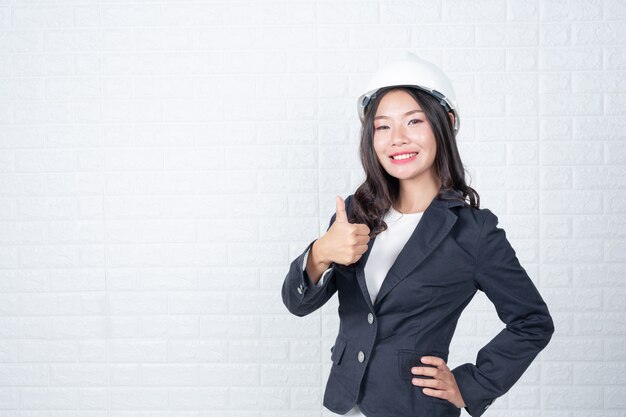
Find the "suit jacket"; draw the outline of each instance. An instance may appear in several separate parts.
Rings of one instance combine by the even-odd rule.
[[[430,396],[422,392],[423,387],[412,385],[411,366],[428,366],[420,362],[420,357],[427,355],[438,356],[448,362],[449,346],[460,315],[478,290],[483,291],[495,306],[498,316],[506,326],[487,344],[478,351],[475,364],[465,363],[452,369],[469,414],[474,417],[480,417],[493,401],[507,392],[521,376],[541,350],[547,345],[554,331],[554,324],[544,300],[520,263],[503,230],[497,227],[499,218],[488,209],[476,209],[463,202],[436,198],[430,203],[412,234],[387,274],[373,305],[366,286],[364,267],[376,238],[370,239],[367,252],[355,263],[350,265],[332,264],[333,271],[321,286],[315,286],[302,267],[305,255],[315,240],[292,262],[282,287],[282,300],[293,315],[306,316],[323,305],[337,292],[339,299],[340,326],[331,354],[332,364],[324,395],[323,405],[335,413],[345,414],[358,402],[363,413],[369,417],[459,417],[462,410],[447,400]],[[346,199],[346,210],[350,216],[353,194]],[[331,218],[328,230],[336,219],[336,212]]]

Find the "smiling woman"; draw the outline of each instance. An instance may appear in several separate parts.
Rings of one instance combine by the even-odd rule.
[[[282,287],[282,298],[289,311],[298,316],[311,314],[338,292],[340,327],[331,354],[332,365],[324,396],[324,406],[335,414],[365,417],[459,417],[463,407],[474,417],[482,415],[496,398],[507,392],[551,339],[555,327],[546,305],[529,276],[519,262],[503,230],[497,227],[498,219],[489,209],[479,209],[479,194],[466,184],[463,165],[456,145],[456,136],[460,123],[451,83],[439,68],[416,57],[389,64],[373,77],[373,83],[357,102],[362,123],[360,153],[367,180],[344,201],[338,196],[336,213],[332,216],[326,234],[315,240],[292,263]],[[452,368],[447,365],[450,344],[461,314],[478,290],[486,293],[506,327],[477,353],[476,364],[466,363]]]
[[[440,186],[434,164],[437,147],[436,140],[429,123],[425,121],[424,113],[417,101],[411,94],[409,88],[401,88],[383,91],[380,96],[380,101],[374,119],[374,148],[379,161],[383,168],[392,176],[400,180],[401,184],[411,188],[400,191],[400,200],[403,194],[415,195],[414,192],[419,190],[430,193],[435,191],[432,186],[439,188]],[[412,199],[406,202],[398,201],[396,209],[402,212],[424,211],[425,207],[423,200],[418,208],[408,206],[416,200]]]
[[[471,206],[479,208],[479,197],[477,192],[465,183],[465,172],[456,143],[455,132],[460,125],[457,107],[452,99],[442,100],[437,89],[435,95],[424,89],[403,84],[380,87],[365,99],[368,103],[363,112],[360,149],[361,160],[366,173],[366,181],[355,191],[355,198],[361,203],[356,208],[355,222],[367,224],[372,230],[371,237],[386,230],[386,224],[382,220],[390,205],[402,213],[423,212],[435,195],[442,197],[445,191],[458,190],[462,195],[461,199],[469,198]],[[367,205],[369,210],[360,210],[360,205]],[[452,89],[444,83],[441,89]],[[415,66],[415,62],[409,62],[409,66]]]

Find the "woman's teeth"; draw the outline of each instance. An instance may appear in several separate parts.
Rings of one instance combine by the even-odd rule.
[[[398,160],[407,159],[412,157],[418,154],[416,153],[413,153],[409,154],[405,154],[394,156],[391,157],[395,160]]]

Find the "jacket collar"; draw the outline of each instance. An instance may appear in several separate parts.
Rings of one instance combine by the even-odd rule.
[[[356,264],[356,274],[359,285],[366,300],[372,311],[390,291],[420,265],[448,234],[457,220],[457,216],[449,209],[458,206],[463,206],[465,202],[458,200],[449,200],[434,198],[424,212],[419,222],[387,274],[385,278],[373,306],[371,303],[371,299],[367,288],[364,271],[366,263],[376,238],[369,239],[367,250]],[[442,196],[449,198],[456,196],[462,197],[462,193],[455,191],[445,191]]]

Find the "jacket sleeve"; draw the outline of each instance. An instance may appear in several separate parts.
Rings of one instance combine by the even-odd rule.
[[[323,284],[328,275],[333,269],[332,265],[327,269],[325,270],[316,285],[321,287]],[[303,271],[306,271],[306,267],[308,259],[308,256],[310,252],[310,249],[307,249],[303,258],[303,263],[302,267]]]
[[[303,316],[307,315],[321,307],[333,296],[337,289],[334,277],[335,266],[332,262],[330,266],[324,273],[324,281],[318,285],[313,284],[305,269],[306,256],[317,239],[311,242],[307,247],[291,264],[282,286],[282,299],[284,304],[291,313],[297,316]],[[331,217],[327,231],[330,229],[336,218],[336,212]],[[346,209],[347,211],[352,195],[345,199]]]
[[[542,349],[548,344],[554,332],[554,324],[546,304],[519,261],[514,250],[507,239],[505,231],[497,227],[499,218],[488,209],[483,209],[485,216],[479,237],[474,280],[476,288],[484,292],[494,305],[501,321],[506,324],[505,328],[477,353],[476,364],[466,363],[452,370],[469,414],[474,417],[480,417],[496,398],[505,394],[522,375]]]

